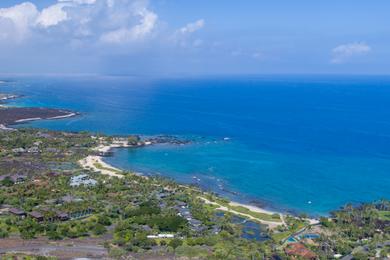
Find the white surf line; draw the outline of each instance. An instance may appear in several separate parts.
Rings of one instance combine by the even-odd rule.
[[[36,118],[30,118],[17,120],[16,119],[15,123],[25,122],[30,121],[42,120],[43,119],[38,117]]]
[[[60,116],[58,116],[47,118],[47,120],[58,119],[60,119],[72,117],[78,115],[75,113],[71,113],[66,115]]]
[[[31,118],[16,120],[15,123],[27,122],[29,121],[46,120],[60,119],[72,117],[76,115],[76,113],[71,113],[66,115],[53,117],[49,118],[45,118],[45,119],[39,117],[35,118]]]
[[[4,96],[0,98],[0,100],[4,101],[12,99],[15,99],[19,97],[16,95],[4,95]]]

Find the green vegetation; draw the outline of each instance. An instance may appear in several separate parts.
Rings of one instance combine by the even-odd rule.
[[[390,203],[384,200],[376,203],[360,205],[355,207],[349,205],[338,211],[333,212],[330,218],[322,218],[320,224],[311,227],[304,217],[284,216],[285,227],[279,215],[254,212],[245,207],[230,204],[228,200],[202,191],[195,187],[184,186],[167,179],[156,177],[143,177],[123,172],[124,178],[112,178],[81,168],[77,161],[96,153],[95,147],[101,144],[107,144],[115,138],[103,136],[91,136],[87,133],[69,133],[30,129],[22,129],[17,131],[0,131],[0,242],[12,238],[18,237],[29,240],[43,237],[53,240],[104,238],[110,257],[117,258],[131,254],[138,256],[145,254],[164,256],[191,257],[201,259],[270,259],[277,256],[283,259],[300,256],[291,251],[286,250],[287,238],[293,238],[301,243],[312,254],[321,259],[331,259],[336,254],[351,255],[357,259],[366,259],[370,256],[380,255],[385,258],[390,251],[386,242],[390,241]],[[246,217],[257,219],[278,222],[282,224],[271,230]],[[300,236],[306,233],[316,233],[319,237],[310,241]],[[142,140],[132,136],[127,139],[134,145]],[[232,212],[222,212],[217,209],[223,206]],[[23,259],[44,259],[37,256],[27,256]],[[94,164],[97,169],[105,169],[101,164]],[[12,255],[5,255],[1,259],[11,259]],[[203,198],[217,204],[207,204]],[[250,224],[244,229],[246,223]]]
[[[104,170],[112,171],[116,173],[120,173],[122,172],[113,168],[108,168],[103,166],[103,165],[99,163],[95,163],[93,164],[97,169]]]
[[[309,225],[304,220],[288,216],[286,216],[285,220],[287,224],[287,227],[279,227],[279,229],[273,232],[272,237],[271,235],[272,238],[275,243],[279,243],[284,242],[284,240],[305,227]]]
[[[379,219],[385,221],[390,221],[390,211],[379,211],[378,214]]]
[[[241,213],[249,215],[255,218],[262,219],[260,220],[272,221],[281,222],[280,215],[278,214],[272,214],[272,215],[264,213],[256,212],[254,212],[247,208],[242,206],[237,206],[227,205],[228,208]]]
[[[390,201],[383,200],[375,203],[360,205],[355,207],[351,205],[347,205],[342,209],[338,211],[332,212],[332,218],[321,218],[321,224],[327,231],[321,238],[321,244],[328,244],[326,252],[319,251],[320,255],[329,255],[329,252],[341,254],[351,254],[357,259],[366,259],[370,256],[374,256],[379,252],[385,253],[387,249],[386,243],[390,242],[390,220],[386,217],[390,207]]]

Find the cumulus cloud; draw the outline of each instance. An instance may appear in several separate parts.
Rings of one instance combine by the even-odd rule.
[[[179,29],[179,32],[183,34],[186,34],[195,32],[203,28],[205,24],[205,20],[204,22],[203,18],[192,23],[189,23],[185,26]]]
[[[36,20],[36,24],[43,27],[47,28],[48,27],[57,25],[62,22],[67,20],[68,18],[67,12],[62,9],[70,4],[62,3],[58,3],[42,10],[40,14]]]
[[[28,2],[13,6],[9,8],[0,8],[0,39],[6,40],[11,39],[18,41],[23,40],[29,33],[29,29],[32,23],[34,23],[39,13],[35,5],[29,2]]]
[[[71,41],[85,37],[96,42],[112,43],[117,44],[140,40],[152,33],[156,26],[158,20],[158,16],[148,8],[148,2],[141,0],[58,0],[56,3],[40,10],[32,3],[27,2],[7,8],[0,9],[0,40],[7,40],[14,39],[21,41],[33,35],[43,35],[48,38],[56,38],[58,30],[62,30],[62,37],[66,34],[67,40]]]
[[[205,26],[205,22],[203,18],[198,20],[187,24],[179,29],[174,33],[172,38],[174,43],[182,47],[188,47],[190,46],[195,47],[199,47],[203,44],[203,40],[198,38],[194,40],[192,34],[200,30]]]
[[[52,0],[50,5],[39,6],[35,4],[39,0],[25,0],[26,2],[16,5],[0,9],[0,60],[9,65],[2,70],[15,71],[110,71],[114,68],[121,71],[134,70],[138,67],[149,68],[154,66],[156,57],[168,57],[167,60],[181,56],[180,60],[185,60],[186,55],[190,56],[200,52],[208,46],[199,33],[205,25],[205,21],[201,19],[173,28],[160,19],[147,0]]]
[[[351,43],[347,44],[339,45],[332,50],[332,56],[331,63],[339,64],[342,63],[346,62],[355,56],[364,55],[370,52],[371,52],[371,47],[368,45],[364,43]]]
[[[107,43],[120,43],[132,41],[142,39],[153,31],[158,20],[158,16],[153,12],[144,7],[145,8],[138,9],[133,15],[139,17],[139,23],[131,27],[122,27],[105,33],[101,35],[100,40]]]

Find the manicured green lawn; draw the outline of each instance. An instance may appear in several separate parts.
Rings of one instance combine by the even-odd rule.
[[[390,211],[379,211],[379,217],[381,220],[385,220],[390,221]]]
[[[105,167],[99,163],[94,163],[94,166],[99,169],[101,170],[105,170],[110,171],[117,173],[121,173],[121,171],[114,169]]]
[[[228,209],[229,208],[238,212],[249,215],[256,218],[263,220],[270,221],[281,222],[280,216],[277,214],[269,215],[271,214],[262,213],[258,212],[254,212],[247,208],[242,206],[234,206],[228,205]]]

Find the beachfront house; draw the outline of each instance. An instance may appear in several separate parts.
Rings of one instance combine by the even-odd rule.
[[[178,211],[177,215],[187,220],[190,227],[193,232],[199,233],[205,230],[206,228],[200,220],[194,219],[187,204],[183,202],[178,201],[176,204],[179,204],[173,209],[176,209]]]
[[[38,147],[36,146],[29,148],[27,150],[28,153],[32,153],[35,154],[40,153],[40,151]]]
[[[68,214],[65,212],[57,211],[56,216],[57,219],[61,221],[66,221],[70,219],[69,214]]]
[[[35,211],[33,211],[29,213],[29,216],[39,222],[42,222],[44,220],[44,216],[39,212]]]
[[[77,219],[86,217],[92,214],[93,213],[93,209],[89,208],[88,208],[84,210],[80,210],[70,213],[69,214],[69,218],[72,219]]]
[[[9,214],[10,213],[16,216],[23,218],[27,216],[26,212],[21,209],[15,208],[10,208],[9,210]]]

